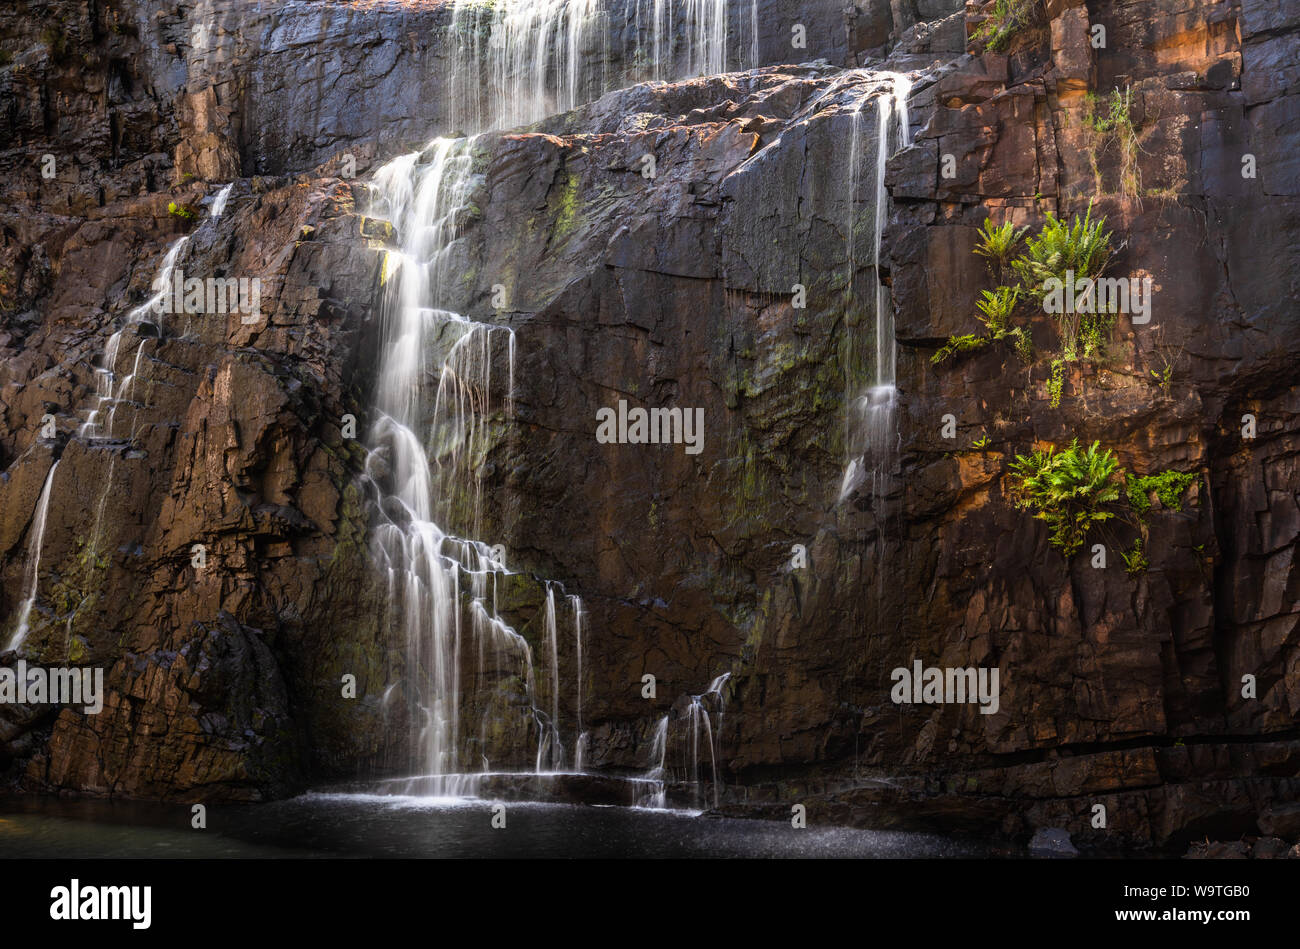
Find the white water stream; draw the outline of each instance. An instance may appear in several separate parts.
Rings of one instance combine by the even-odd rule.
[[[852,399],[847,422],[848,459],[839,494],[841,503],[864,485],[873,498],[885,494],[891,463],[891,450],[896,437],[896,347],[891,292],[882,279],[881,247],[883,230],[889,198],[885,180],[888,161],[896,151],[911,143],[907,98],[911,89],[910,79],[898,73],[872,72],[869,77],[887,82],[887,93],[874,96],[877,115],[877,144],[873,217],[873,265],[875,269],[874,332],[875,346],[873,380],[867,389]],[[857,268],[854,235],[857,212],[857,199],[863,98],[854,109],[850,159],[849,285],[851,289]]]

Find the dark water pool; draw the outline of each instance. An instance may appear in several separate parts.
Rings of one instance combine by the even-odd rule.
[[[207,806],[207,830],[191,830],[191,806],[40,798],[0,798],[0,858],[190,857],[195,858],[273,857],[436,857],[481,858],[583,857],[836,858],[975,857],[991,855],[977,844],[924,834],[810,827],[796,830],[784,822],[708,818],[689,812],[604,806],[528,803],[506,803],[505,828],[492,828],[494,802],[478,799],[427,798],[320,792],[270,804]]]

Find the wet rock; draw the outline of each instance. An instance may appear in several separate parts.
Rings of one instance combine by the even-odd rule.
[[[1185,856],[1188,859],[1248,859],[1248,847],[1244,841],[1219,842],[1207,842],[1193,844]]]
[[[1261,814],[1258,822],[1261,830],[1267,835],[1291,839],[1300,838],[1300,803],[1291,803],[1277,802],[1265,809]]]
[[[795,15],[811,29],[803,64],[625,89],[529,128],[485,135],[474,144],[475,188],[453,252],[458,310],[516,331],[515,411],[483,456],[482,536],[510,551],[502,610],[534,639],[541,576],[585,597],[592,636],[583,663],[591,768],[645,770],[649,737],[675,700],[732,671],[716,721],[724,810],[787,813],[794,798],[839,821],[1012,834],[1047,826],[1082,846],[1182,847],[1193,837],[1289,833],[1297,788],[1296,559],[1300,441],[1296,315],[1295,20],[1274,4],[1060,3],[1006,55],[963,56],[952,37],[968,20],[947,3],[761,4],[760,59],[783,63]],[[6,66],[0,307],[0,610],[14,615],[36,498],[61,449],[32,647],[55,662],[77,641],[109,674],[106,714],[3,718],[7,774],[32,786],[154,796],[261,797],[360,768],[393,774],[409,760],[410,712],[386,690],[403,679],[404,646],[370,562],[375,490],[394,473],[341,433],[345,414],[368,425],[380,291],[398,235],[368,212],[366,188],[342,177],[350,153],[359,173],[446,130],[444,4],[211,4],[212,30],[195,32],[190,9],[57,3],[78,63],[44,52],[28,3],[1,14]],[[1084,211],[1091,199],[1116,234],[1115,274],[1151,273],[1159,286],[1149,325],[1121,318],[1107,359],[1071,365],[1058,409],[1044,398],[1058,337],[1046,316],[1025,317],[1038,352],[1028,365],[999,345],[942,368],[929,359],[947,335],[978,331],[973,302],[993,281],[972,248],[983,220],[1029,226]],[[1135,473],[1175,468],[1198,476],[1180,511],[1156,507],[1146,527],[1147,571],[1129,577],[1111,540],[1107,570],[1051,550],[1044,526],[1011,505],[1006,472],[1018,452],[1099,438]],[[184,233],[186,273],[261,275],[265,321],[164,319],[124,335],[119,365],[140,356],[140,385],[111,441],[72,437],[96,396],[95,366],[113,329],[148,296],[161,254]],[[892,301],[897,335],[897,451],[879,488],[838,501],[846,461],[845,420],[873,375],[876,292]],[[618,399],[705,410],[704,451],[595,444],[594,412]],[[915,661],[1001,669],[1000,711],[892,703],[889,672]],[[913,143],[887,163],[888,207],[876,210],[877,98],[889,85],[840,66],[892,44],[892,65],[910,70]],[[1131,88],[1137,167],[1086,118],[1086,95]],[[518,706],[524,687],[492,668],[465,689],[470,712],[498,692]],[[168,206],[201,207],[233,175],[240,179],[222,222],[190,222]],[[1107,56],[1088,60],[1077,39],[1094,20],[1111,27]],[[31,155],[57,155],[56,178],[42,178]],[[527,736],[489,735],[525,760]],[[356,704],[339,701],[342,675],[357,676]],[[1108,809],[1107,837],[1088,822],[1095,803]],[[1167,391],[1151,381],[1166,356],[1174,368]],[[636,686],[648,672],[660,681],[650,704]],[[55,414],[59,438],[39,438],[44,414]],[[939,436],[945,413],[957,419],[958,439]],[[811,567],[791,566],[792,545],[803,545]],[[1242,177],[1244,152],[1256,155],[1258,176]]]
[[[1063,857],[1073,857],[1078,855],[1078,851],[1071,842],[1069,833],[1062,828],[1041,828],[1035,832],[1029,844],[1029,851],[1031,855],[1038,856]]]
[[[1284,857],[1289,849],[1289,845],[1281,839],[1276,837],[1264,837],[1258,839],[1251,848],[1251,857],[1258,859],[1274,859]]]

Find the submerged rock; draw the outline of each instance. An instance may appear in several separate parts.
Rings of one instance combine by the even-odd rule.
[[[1031,855],[1057,857],[1073,857],[1078,855],[1078,851],[1071,842],[1070,835],[1067,831],[1061,828],[1041,828],[1035,832],[1029,844],[1029,851]]]

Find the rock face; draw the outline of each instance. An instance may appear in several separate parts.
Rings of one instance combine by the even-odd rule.
[[[588,612],[581,677],[589,770],[646,770],[659,718],[671,717],[667,762],[680,770],[691,698],[728,672],[713,710],[722,811],[786,817],[801,802],[812,820],[1029,835],[1053,827],[1082,847],[1144,846],[1260,831],[1288,839],[1300,777],[1300,610],[1294,557],[1300,525],[1300,267],[1300,15],[1282,3],[1053,2],[999,53],[964,51],[983,14],[944,3],[758,2],[757,39],[730,50],[730,74],[647,84],[618,4],[603,23],[581,107],[473,142],[478,179],[458,244],[458,313],[515,329],[514,411],[479,464],[483,541],[503,544],[520,579],[502,609],[536,649],[544,577],[581,596]],[[401,773],[410,750],[383,700],[404,652],[369,552],[364,447],[345,432],[349,415],[365,430],[375,378],[378,303],[397,235],[370,215],[361,173],[457,124],[479,100],[449,85],[453,14],[444,3],[228,3],[191,11],[150,3],[25,3],[0,17],[4,192],[0,257],[0,559],[6,639],[24,596],[36,504],[55,459],[28,661],[105,667],[109,689],[103,714],[0,705],[0,764],[21,787],[174,798],[265,798],[335,775]],[[1034,361],[997,346],[937,367],[930,356],[949,335],[977,332],[975,299],[993,284],[973,246],[985,218],[1031,226],[1090,204],[1121,244],[1110,272],[1154,277],[1150,323],[1120,315],[1106,359],[1068,363],[1058,408],[1047,397],[1056,332],[1042,313],[1033,321]],[[1108,567],[1049,548],[1047,529],[1011,504],[1008,463],[1037,444],[1102,441],[1130,472],[1195,472],[1181,511],[1152,510],[1139,575],[1119,562],[1133,530],[1104,534]],[[896,447],[882,481],[841,501],[851,403],[871,381],[878,282],[892,304],[897,345]],[[130,324],[165,251],[183,233],[186,274],[261,276],[263,322],[211,315]],[[703,450],[596,443],[596,412],[618,403],[703,409]],[[894,704],[891,671],[924,666],[998,668],[999,706]],[[876,204],[877,107],[890,82],[848,66],[895,69],[911,77],[911,143],[888,162],[885,207]],[[137,370],[107,440],[77,434],[96,395],[95,367],[114,328],[125,324],[116,365]],[[1128,89],[1128,139],[1098,120],[1095,99]],[[235,182],[220,220],[205,213],[220,182]],[[561,681],[579,680],[576,653],[561,650]],[[878,211],[883,232],[880,268],[871,257]],[[789,47],[794,25],[807,26],[807,50]],[[343,676],[356,676],[357,699],[340,697]],[[731,3],[741,37],[752,9]]]

